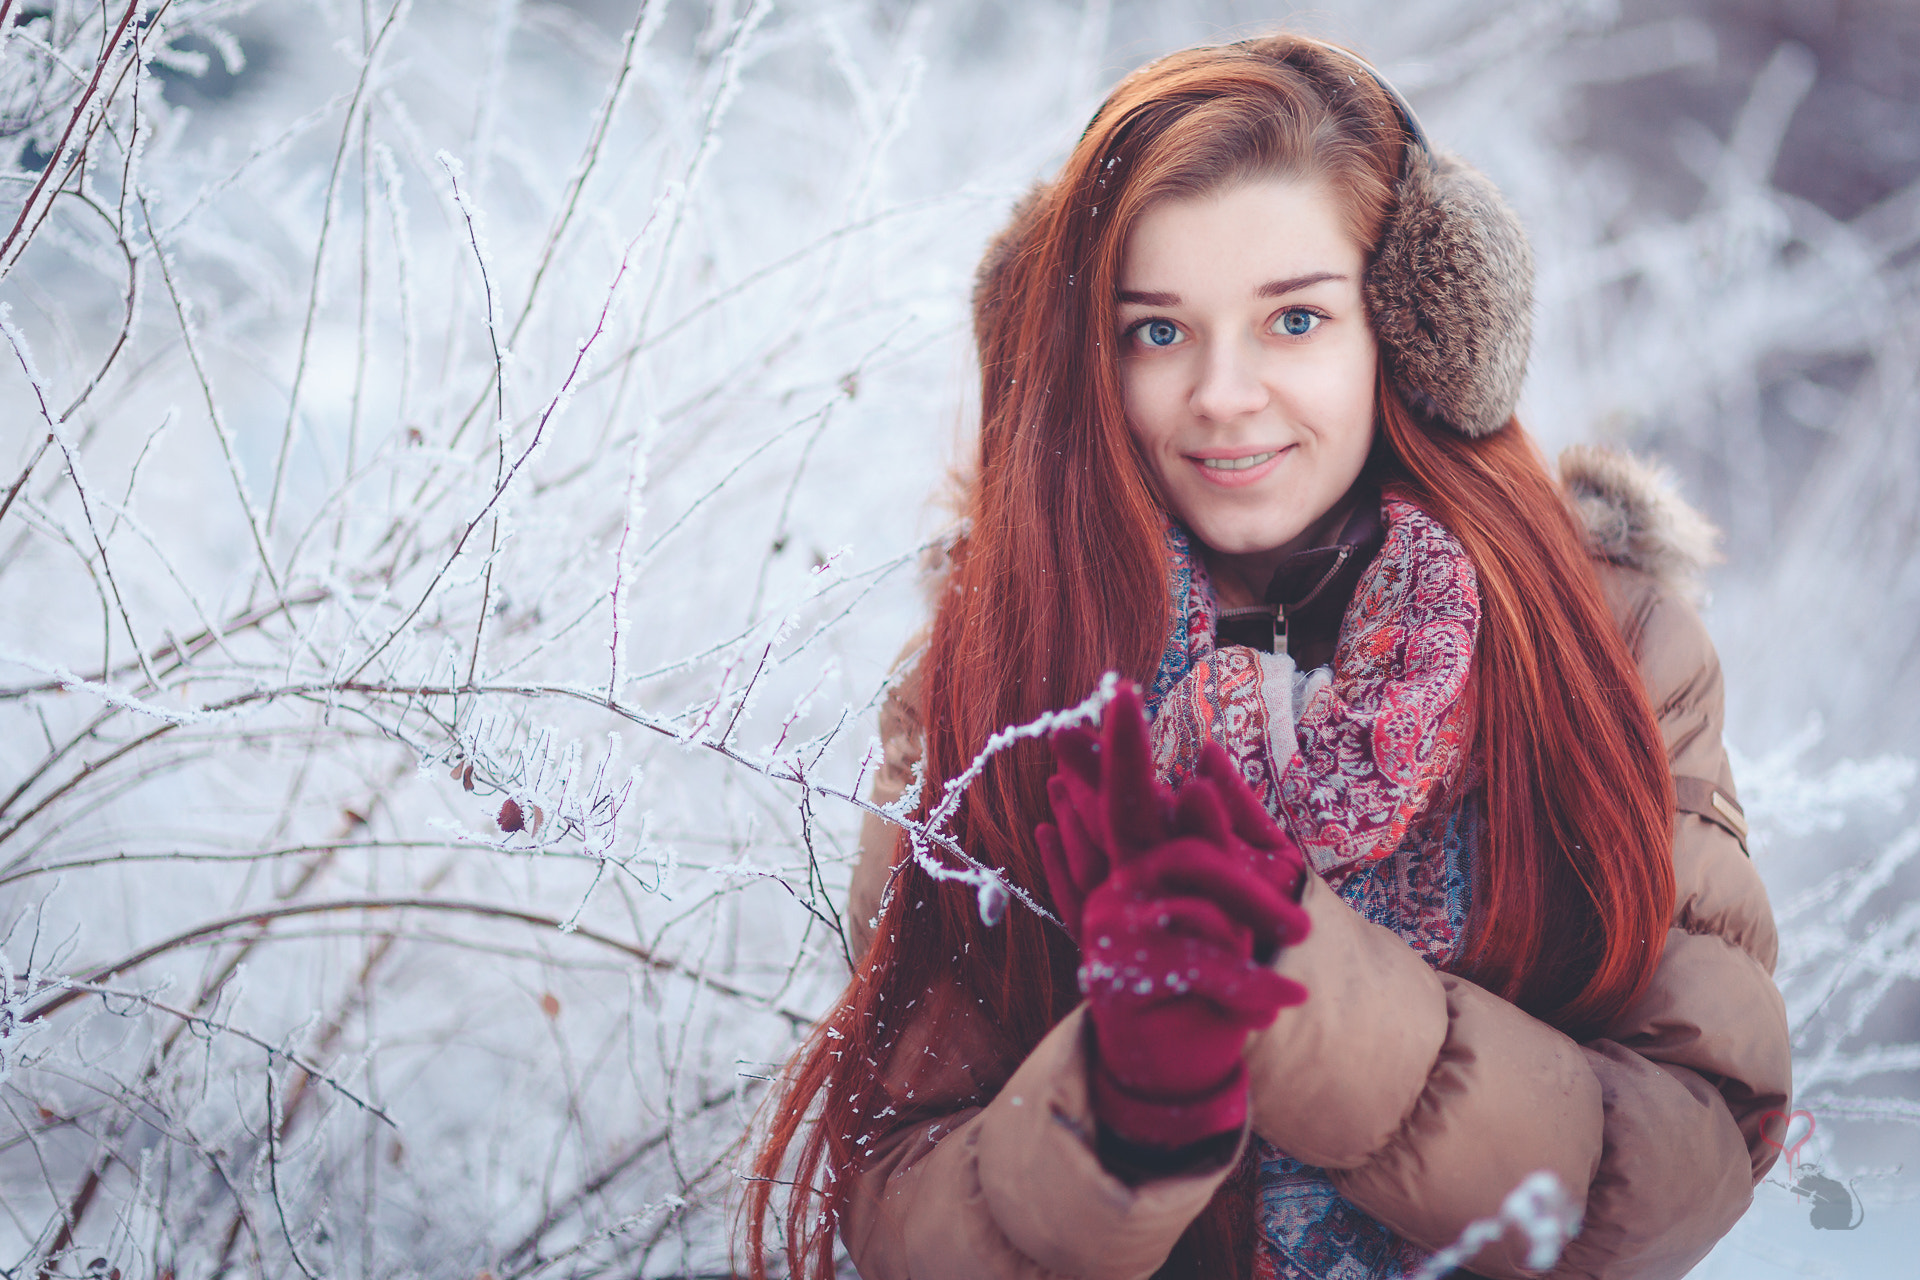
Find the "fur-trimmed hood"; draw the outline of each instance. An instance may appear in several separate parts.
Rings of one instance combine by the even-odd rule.
[[[1568,446],[1558,457],[1559,478],[1584,522],[1590,551],[1596,557],[1649,574],[1676,593],[1697,603],[1704,593],[1703,574],[1708,565],[1717,561],[1718,531],[1680,496],[1675,480],[1665,468],[1599,445]]]

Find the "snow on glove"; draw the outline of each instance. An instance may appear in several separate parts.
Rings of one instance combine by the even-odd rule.
[[[1053,736],[1058,768],[1048,787],[1057,823],[1036,829],[1050,888],[1082,951],[1081,980],[1089,999],[1096,1051],[1092,1082],[1094,1110],[1107,1129],[1131,1143],[1160,1148],[1181,1147],[1240,1127],[1247,1107],[1247,1080],[1241,1053],[1249,1031],[1268,1025],[1280,1008],[1305,1000],[1305,989],[1265,967],[1278,948],[1304,939],[1308,920],[1296,901],[1304,865],[1295,846],[1265,813],[1223,751],[1211,743],[1199,773],[1172,796],[1154,774],[1139,693],[1129,684],[1108,708],[1099,740],[1077,728]]]
[[[1123,863],[1088,896],[1083,913],[1082,983],[1087,994],[1096,1052],[1091,1081],[1095,1113],[1110,1130],[1133,1144],[1176,1148],[1239,1128],[1247,1111],[1247,1077],[1241,1054],[1249,1032],[1269,1024],[1281,1008],[1304,1001],[1306,990],[1255,959],[1256,949],[1276,949],[1283,935],[1285,899],[1257,871],[1207,840],[1189,836],[1172,838],[1136,861]]]

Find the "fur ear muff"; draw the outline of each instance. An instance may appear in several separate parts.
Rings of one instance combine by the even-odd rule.
[[[1432,163],[1415,163],[1401,184],[1398,205],[1367,272],[1365,287],[1370,320],[1388,358],[1390,374],[1413,410],[1441,420],[1471,438],[1497,431],[1512,415],[1521,389],[1530,347],[1533,259],[1523,227],[1490,180],[1454,156],[1444,155]]]
[[[972,312],[975,338],[978,350],[987,351],[989,335],[997,322],[1006,297],[1011,269],[1027,245],[1038,218],[1040,206],[1050,187],[1045,180],[1037,180],[1013,207],[1006,223],[989,242],[975,273],[972,297]]]

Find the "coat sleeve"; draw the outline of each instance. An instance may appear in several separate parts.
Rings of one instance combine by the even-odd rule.
[[[876,1144],[859,1171],[842,1226],[843,1239],[863,1280],[936,1280],[940,1277],[1005,1280],[1051,1277],[1124,1280],[1153,1275],[1232,1169],[1236,1157],[1139,1184],[1124,1182],[1105,1170],[1093,1146],[1095,1125],[1088,1096],[1084,1006],[1065,1019],[1021,1062],[1003,1066],[999,1047],[963,991],[934,991],[888,1065],[888,1104],[904,1121]],[[890,804],[904,792],[924,749],[917,638],[904,649],[878,717],[883,758],[871,791],[874,804]],[[864,820],[859,858],[849,892],[849,938],[856,958],[867,949],[898,844],[898,827],[870,813]]]
[[[843,1237],[862,1280],[1040,1280],[1044,1277],[1137,1280],[1153,1275],[1238,1161],[1238,1150],[1215,1163],[1137,1184],[1124,1182],[1105,1170],[1094,1147],[1095,1123],[1087,1089],[1086,1012],[1084,1004],[1055,1027],[982,1105],[969,1105],[917,1119],[883,1139],[860,1172],[843,1224]],[[905,1049],[909,1056],[963,1060],[974,1030],[930,1017],[922,1027],[944,1029]],[[913,1093],[930,1086],[924,1073]]]
[[[1531,1171],[1550,1170],[1585,1209],[1582,1229],[1553,1273],[1565,1277],[1678,1277],[1692,1267],[1743,1212],[1772,1155],[1760,1140],[1761,1117],[1787,1104],[1791,1072],[1784,1004],[1770,977],[1776,943],[1765,892],[1733,833],[1695,814],[1681,813],[1675,824],[1676,909],[1663,956],[1647,992],[1600,1040],[1583,1046],[1468,981],[1432,971],[1391,932],[1365,921],[1311,877],[1303,900],[1314,923],[1311,936],[1276,962],[1312,994],[1249,1044],[1254,1130],[1295,1157],[1327,1167],[1343,1196],[1404,1236],[1432,1249],[1449,1245],[1472,1220],[1495,1215],[1505,1195]],[[1675,773],[1708,778],[1733,798],[1720,732],[1722,714],[1718,660],[1694,611],[1646,579],[1621,584],[1616,570],[1608,590],[1663,730]],[[1524,1242],[1512,1231],[1471,1260],[1469,1270],[1492,1277],[1526,1276]]]

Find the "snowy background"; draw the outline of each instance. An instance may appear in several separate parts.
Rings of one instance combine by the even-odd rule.
[[[923,612],[914,573],[969,426],[968,278],[983,241],[1033,176],[1051,171],[1115,77],[1158,52],[1289,22],[1372,54],[1413,100],[1434,138],[1490,171],[1529,224],[1540,259],[1539,333],[1523,416],[1550,447],[1595,438],[1657,453],[1728,535],[1707,618],[1727,664],[1730,744],[1784,937],[1780,973],[1797,1039],[1799,1165],[1845,1186],[1858,1231],[1817,1230],[1782,1167],[1699,1275],[1906,1277],[1920,1243],[1920,734],[1920,15],[1907,0],[1332,0],[1309,9],[1227,2],[524,0],[0,0],[0,1115],[0,1275],[728,1275],[728,1205],[765,1078],[845,978],[839,914],[886,666]]]

